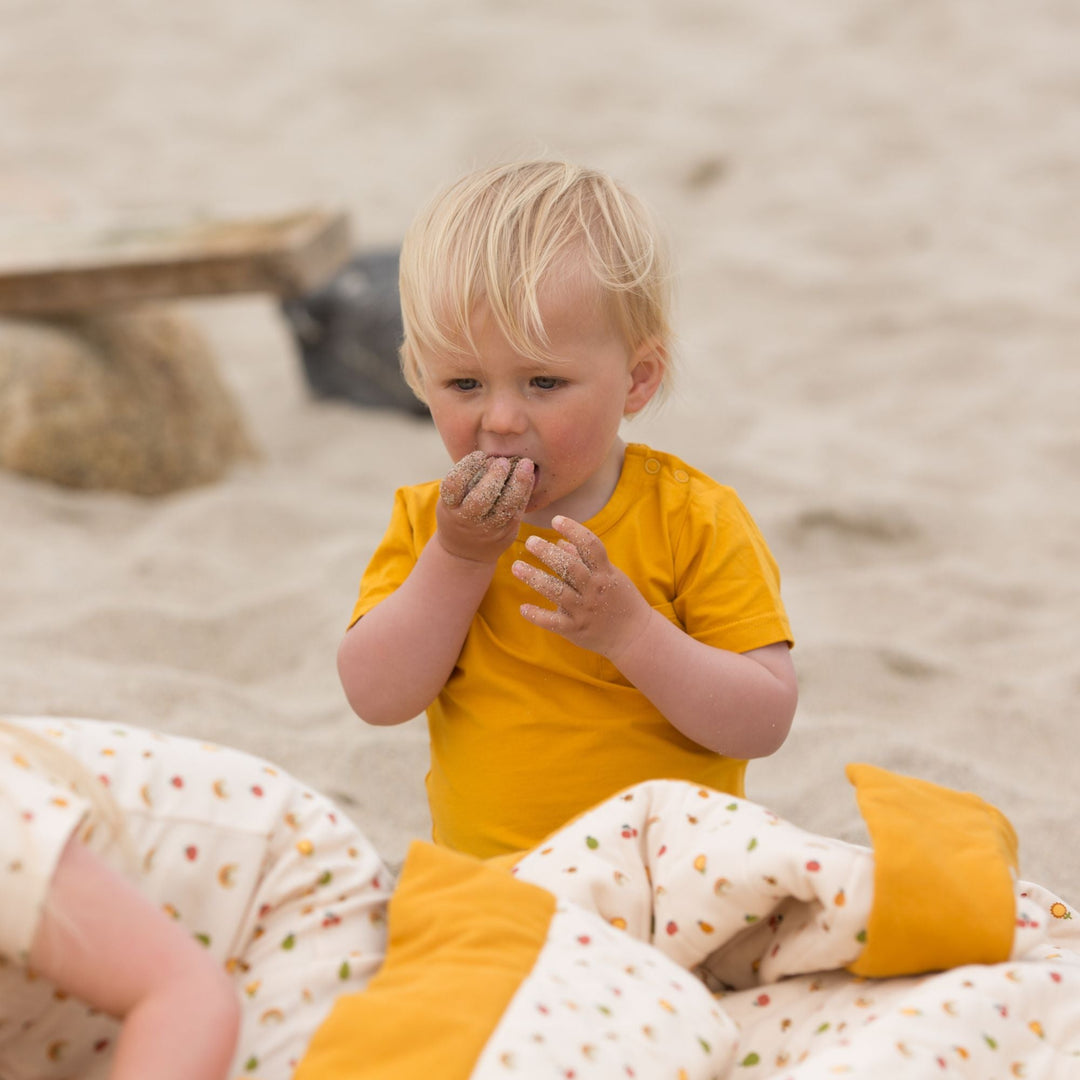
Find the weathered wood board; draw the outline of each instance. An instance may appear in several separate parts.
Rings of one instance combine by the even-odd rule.
[[[48,316],[157,299],[254,292],[290,296],[305,293],[329,279],[350,257],[350,240],[347,215],[339,211],[305,210],[290,215],[250,219],[202,220],[157,225],[120,222],[91,229],[52,225],[47,229],[0,232],[0,314]]]

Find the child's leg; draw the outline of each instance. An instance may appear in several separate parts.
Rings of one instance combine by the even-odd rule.
[[[123,811],[136,862],[133,878],[143,891],[184,924],[235,975],[245,1014],[235,1072],[264,1080],[287,1076],[339,992],[360,990],[380,963],[385,949],[385,908],[392,882],[389,873],[364,835],[326,799],[268,762],[236,750],[122,725],[80,720],[44,719],[23,722],[57,742],[103,780]],[[27,986],[25,973],[0,969],[0,1002],[16,994],[26,1032],[0,1049],[0,1075],[12,1080],[35,1061],[27,1076],[95,1075],[95,1063],[107,1061],[114,1026],[76,1003],[56,1000],[50,986]]]

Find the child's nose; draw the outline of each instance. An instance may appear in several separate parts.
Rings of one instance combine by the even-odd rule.
[[[527,429],[528,423],[525,409],[522,402],[514,394],[494,394],[488,400],[483,419],[483,427],[490,432],[500,434],[521,434]]]

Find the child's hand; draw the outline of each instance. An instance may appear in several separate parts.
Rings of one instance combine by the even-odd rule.
[[[520,614],[537,626],[557,632],[575,644],[613,658],[642,631],[651,613],[651,607],[627,575],[610,563],[602,541],[582,524],[558,515],[551,524],[564,537],[555,544],[533,534],[526,542],[527,550],[550,568],[552,574],[518,559],[512,566],[513,575],[557,606],[554,610],[531,604],[522,604]]]
[[[479,562],[494,562],[517,536],[518,526],[529,502],[534,482],[534,463],[528,458],[513,460],[503,457],[490,457],[480,450],[468,454],[452,467],[440,486],[440,499],[437,509],[437,538],[445,550],[458,557]]]

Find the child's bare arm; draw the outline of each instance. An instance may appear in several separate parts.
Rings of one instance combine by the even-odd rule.
[[[60,988],[123,1022],[109,1080],[220,1080],[226,1076],[235,1049],[241,1011],[232,983],[221,967],[192,936],[76,840],[70,840],[60,859],[30,954],[31,967],[52,979]]]
[[[674,727],[698,744],[737,759],[770,755],[782,744],[789,731],[797,701],[797,682],[786,643],[780,642],[742,654],[719,649],[697,641],[651,608],[633,582],[609,561],[601,540],[579,523],[560,516],[552,524],[565,538],[554,544],[535,536],[527,542],[528,550],[550,568],[550,573],[521,561],[514,563],[513,574],[556,606],[554,610],[537,605],[522,605],[522,615],[537,626],[557,632],[576,644],[604,655],[648,698]]]
[[[493,577],[498,557],[514,540],[533,485],[533,463],[524,459],[513,466],[507,458],[489,458],[477,451],[453,466],[442,485],[435,538],[424,548],[410,574],[398,589],[360,619],[346,634],[338,650],[338,672],[350,706],[366,722],[380,726],[403,723],[421,713],[439,693],[454,668],[473,617]]]
[[[492,578],[496,563],[477,562],[452,555],[435,540],[427,544],[410,574],[400,587],[349,628],[338,649],[337,664],[342,685],[352,709],[367,723],[383,726],[406,722],[421,713],[437,695],[453,670],[472,618]]]

